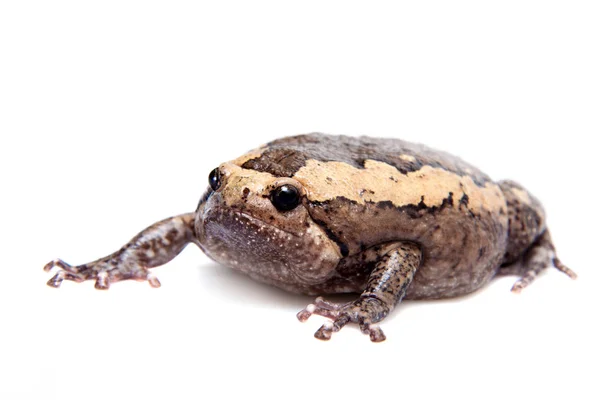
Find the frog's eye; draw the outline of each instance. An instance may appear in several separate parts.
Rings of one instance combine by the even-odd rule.
[[[282,185],[273,190],[271,194],[271,201],[276,208],[280,211],[288,211],[293,209],[299,204],[300,200],[300,195],[299,191],[295,186],[291,185]]]
[[[211,188],[213,191],[217,191],[221,185],[221,174],[219,168],[215,168],[215,169],[211,171],[208,178],[209,184]]]

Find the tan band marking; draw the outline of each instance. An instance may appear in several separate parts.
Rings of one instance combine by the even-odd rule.
[[[262,154],[267,148],[267,145],[263,145],[258,148],[248,152],[232,161],[230,162],[233,164],[238,165],[236,166],[241,166],[248,161],[257,158],[259,158]]]
[[[244,190],[248,189],[251,193],[260,195],[267,194],[269,190],[284,184],[292,184],[297,186],[297,182],[293,179],[285,177],[276,177],[270,173],[257,171],[250,169],[243,168],[237,165],[237,160],[221,164],[220,168],[225,178],[225,186],[220,190],[224,199],[228,205],[238,204],[243,196]]]
[[[306,189],[309,200],[316,201],[326,201],[341,196],[358,203],[391,201],[395,206],[416,205],[420,203],[423,195],[423,202],[429,207],[441,205],[451,191],[454,195],[454,206],[458,208],[460,199],[464,193],[469,197],[469,208],[476,211],[480,208],[494,212],[506,211],[505,199],[499,187],[493,183],[488,183],[483,187],[478,187],[470,176],[461,176],[443,169],[426,166],[417,171],[402,175],[395,167],[382,162],[367,160],[363,169],[357,168],[342,162],[322,162],[315,160],[308,160],[305,166],[299,169],[294,176]]]

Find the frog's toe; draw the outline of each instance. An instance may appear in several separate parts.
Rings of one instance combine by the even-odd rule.
[[[321,297],[318,297],[315,301],[307,306],[297,314],[297,318],[302,322],[304,322],[310,318],[314,314],[322,316],[327,318],[334,319],[338,317],[340,308],[344,305],[332,303],[325,300]]]
[[[51,271],[54,267],[58,261],[61,261],[58,259],[54,260],[53,260],[47,263],[43,268],[44,271],[47,272]]]
[[[380,342],[386,340],[386,337],[381,328],[377,324],[373,324],[365,322],[359,322],[359,326],[362,333],[369,335],[371,342]]]
[[[329,340],[334,332],[338,332],[350,321],[350,317],[344,313],[343,313],[331,321],[327,321],[315,332],[314,337],[321,340]]]
[[[331,321],[327,321],[315,332],[314,337],[321,340],[328,340],[330,339],[333,332],[333,325]]]
[[[157,288],[161,287],[161,284],[158,278],[151,274],[148,274],[146,279],[152,288]]]
[[[329,340],[331,337],[333,332],[337,332],[350,321],[349,317],[340,311],[341,305],[329,302],[320,297],[318,297],[313,304],[309,304],[306,308],[302,310],[297,314],[297,318],[303,323],[311,317],[314,314],[322,316],[330,319],[333,321],[326,321],[314,334],[315,338],[322,340]]]
[[[48,272],[52,270],[53,268],[57,267],[63,270],[76,274],[80,272],[78,267],[71,266],[71,265],[58,258],[53,260],[46,264],[43,268],[44,271]]]
[[[97,275],[95,279],[95,283],[94,287],[99,290],[105,290],[109,289],[110,285],[110,281],[108,273],[106,271],[102,271],[97,274]]]
[[[559,258],[555,256],[552,261],[553,261],[553,265],[560,271],[567,275],[568,276],[572,279],[576,279],[577,278],[577,274],[572,270],[562,263]]]
[[[84,282],[85,278],[75,273],[73,273],[63,270],[61,270],[52,277],[47,283],[48,286],[56,288],[59,288],[62,283],[65,279],[77,282]]]
[[[73,266],[58,258],[49,262],[43,267],[44,271],[48,272],[56,268],[60,269],[47,283],[47,285],[56,288],[60,287],[64,280],[68,280],[80,283],[90,278],[91,271],[87,264],[77,266]]]
[[[331,338],[332,334],[334,331],[333,323],[331,321],[327,321],[315,332],[314,337],[320,340],[328,340]]]
[[[123,280],[132,279],[141,282],[148,282],[149,285],[154,288],[158,288],[161,287],[161,283],[157,277],[150,273],[148,268],[139,265],[134,267],[133,270],[128,273],[118,273],[112,277],[113,281],[119,280]]]

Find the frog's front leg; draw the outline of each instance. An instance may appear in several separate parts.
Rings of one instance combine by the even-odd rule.
[[[337,332],[349,322],[358,323],[362,333],[369,334],[371,341],[378,342],[385,340],[385,336],[376,323],[384,319],[394,307],[404,296],[422,260],[422,253],[417,245],[410,243],[400,243],[392,251],[386,246],[386,252],[381,254],[375,268],[371,273],[366,288],[357,300],[346,304],[334,304],[319,298],[297,314],[299,321],[305,321],[313,314],[321,315],[333,320],[326,323],[315,333],[315,337],[322,340],[329,340],[333,332]]]
[[[152,225],[141,232],[119,250],[108,256],[87,264],[72,266],[59,259],[53,260],[44,266],[44,271],[49,271],[55,267],[61,268],[48,282],[48,286],[59,287],[64,279],[79,282],[94,279],[96,289],[108,289],[112,282],[129,279],[148,281],[152,287],[159,287],[161,282],[149,272],[149,269],[166,263],[179,254],[188,243],[197,243],[194,229],[195,213],[188,213],[163,220]]]

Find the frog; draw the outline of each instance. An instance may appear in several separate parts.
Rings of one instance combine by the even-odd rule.
[[[116,252],[92,262],[75,266],[56,258],[44,266],[45,271],[58,270],[47,284],[57,289],[64,280],[77,282],[93,280],[96,289],[107,290],[113,283],[124,280],[146,281],[154,288],[162,286],[151,270],[172,260],[189,244],[195,244],[213,261],[241,272],[254,280],[292,292],[317,297],[296,315],[301,322],[314,315],[325,317],[325,322],[313,336],[326,341],[348,324],[354,324],[375,343],[387,339],[379,324],[404,300],[456,298],[477,291],[499,275],[517,275],[512,291],[518,293],[533,282],[542,270],[552,266],[572,278],[578,276],[560,261],[546,224],[546,214],[540,201],[519,184],[510,180],[494,181],[476,167],[449,153],[399,139],[310,133],[276,139],[214,169],[208,174],[208,185],[195,210],[159,221],[143,230]],[[341,293],[355,293],[353,301],[336,303],[322,297]]]

